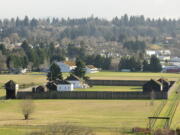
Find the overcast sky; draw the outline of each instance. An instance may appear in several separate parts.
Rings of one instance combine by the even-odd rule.
[[[78,18],[83,17],[87,17],[92,15],[97,16],[102,18],[111,19],[116,16],[121,16],[126,13],[130,15],[144,15],[147,17],[153,17],[157,18],[159,17],[164,18],[162,17],[171,18],[180,18],[180,0],[0,0],[0,18],[20,17],[24,17],[26,15],[33,17],[43,18],[46,17],[59,17],[59,18],[63,17]]]

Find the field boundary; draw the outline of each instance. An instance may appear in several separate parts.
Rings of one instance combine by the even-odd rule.
[[[64,92],[47,92],[41,93],[23,92],[18,92],[17,94],[17,98],[20,99],[28,98],[37,99],[151,99],[151,95],[150,93],[140,92],[122,92],[104,91],[73,91],[71,92],[68,91]],[[167,99],[167,92],[156,92],[154,98],[155,99]]]
[[[149,81],[145,80],[144,81],[142,80],[91,80],[93,79],[89,80],[88,81],[87,80],[88,84],[93,85],[97,85],[97,86],[101,85],[108,86],[142,86],[147,82]]]

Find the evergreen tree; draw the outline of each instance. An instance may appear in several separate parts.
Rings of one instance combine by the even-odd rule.
[[[47,80],[51,81],[55,81],[57,79],[63,80],[63,76],[61,70],[57,64],[53,63],[50,68],[50,71],[47,75]]]
[[[149,65],[147,60],[144,60],[143,63],[143,71],[145,72],[149,71]]]
[[[150,64],[150,71],[155,72],[160,72],[162,69],[162,67],[158,58],[154,55],[152,57],[151,55]]]
[[[76,60],[76,66],[78,66],[74,69],[73,73],[77,76],[81,78],[84,78],[86,70],[85,72],[85,63],[83,61],[78,58]]]

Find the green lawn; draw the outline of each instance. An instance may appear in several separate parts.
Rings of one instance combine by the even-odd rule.
[[[168,78],[170,80],[177,80],[175,79],[180,78],[180,74],[172,73],[148,73],[134,72],[136,73],[130,72],[115,72],[103,71],[101,72],[100,72],[92,74],[88,74],[88,76],[92,79],[102,79],[109,80],[107,79],[114,80],[148,80],[152,78],[155,79],[157,79],[161,77]]]
[[[74,89],[77,91],[142,91],[142,87],[140,86],[95,86],[85,89]]]

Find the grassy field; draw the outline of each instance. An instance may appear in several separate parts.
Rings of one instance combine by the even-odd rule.
[[[180,78],[180,74],[172,73],[138,73],[126,72],[128,73],[124,72],[110,72],[102,71],[104,72],[100,72],[93,74],[88,74],[88,76],[92,79],[100,79],[104,80],[102,79],[109,80],[107,79],[114,80],[148,80],[152,78],[155,79],[157,79],[161,77],[168,78],[170,80],[177,80],[175,79]]]
[[[30,120],[27,121],[23,120],[22,113],[21,115],[19,104],[23,101],[15,100],[10,100],[8,101],[2,101],[0,104],[1,111],[0,112],[0,133],[2,132],[10,134],[8,130],[12,131],[17,129],[20,134],[21,130],[23,134],[27,126],[33,127],[34,126],[38,126],[43,125],[60,122],[60,123],[64,123],[68,122],[76,124],[93,128],[97,131],[108,128],[118,128],[120,129],[125,128],[131,130],[131,128],[138,126],[142,127],[146,127],[147,121],[147,117],[150,116],[157,107],[160,101],[156,101],[154,106],[150,106],[150,101],[146,100],[142,101],[128,100],[38,100],[34,101],[36,107],[35,111]]]
[[[44,75],[32,75],[27,74],[23,75],[0,75],[0,86],[3,86],[7,81],[12,80],[19,84],[28,84],[33,83],[38,85],[39,84],[44,84],[46,81],[46,76]]]
[[[125,129],[130,131],[134,127],[147,127],[147,117],[152,115],[154,111],[158,106],[161,101],[159,100],[155,101],[154,106],[151,106],[149,100],[34,100],[35,106],[35,111],[30,120],[24,121],[20,109],[20,104],[23,100],[0,100],[0,134],[5,135],[22,135],[44,125],[50,124],[58,122],[63,123],[68,122],[76,124],[93,128],[99,134],[107,135],[105,134],[107,133],[106,129],[118,128],[119,129]],[[131,73],[109,72],[101,72],[94,74],[88,74],[93,79],[124,79],[128,80],[139,79],[141,80],[146,79],[164,77],[171,79],[176,79],[180,77],[180,74],[149,73]],[[38,84],[43,84],[47,81],[46,76],[40,73],[29,73],[25,75],[0,75],[0,85],[2,85],[9,80],[13,80],[20,84],[27,84],[31,83]],[[92,91],[99,90],[108,91],[106,90],[117,91],[133,91],[140,90],[140,87],[125,87],[119,86],[115,87],[105,86],[94,86],[94,87],[87,89]],[[177,123],[180,118],[179,114],[180,112],[180,106],[177,110],[178,113],[175,114],[174,123]],[[0,97],[4,96],[5,91],[0,88]],[[67,74],[64,75],[67,76]]]
[[[142,87],[140,86],[95,86],[85,89],[76,89],[76,91],[142,91]]]
[[[169,78],[167,79],[171,80],[175,79],[180,78],[180,74],[161,73],[133,73],[115,72],[110,72],[102,71],[104,72],[100,72],[92,74],[86,74],[92,79],[109,79],[118,80],[116,79],[123,80],[148,80],[152,78],[154,79],[162,77]],[[0,75],[0,83],[1,85],[10,80],[13,80],[20,84],[27,84],[31,83],[40,84],[45,83],[47,81],[46,76],[46,74],[42,73],[38,73],[34,72],[32,73],[28,73],[24,75]],[[64,76],[64,78],[69,74],[65,73]]]

